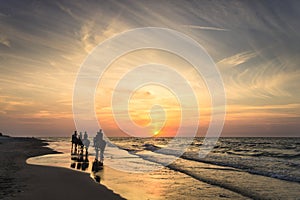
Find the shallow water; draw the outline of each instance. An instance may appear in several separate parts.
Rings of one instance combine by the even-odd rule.
[[[204,158],[199,159],[198,152],[202,142],[201,138],[195,139],[180,159],[174,157],[176,150],[172,149],[164,149],[167,145],[171,138],[150,138],[146,139],[128,138],[111,138],[112,143],[122,148],[116,148],[109,142],[105,152],[105,168],[96,174],[91,173],[91,166],[95,153],[93,148],[89,148],[89,158],[88,167],[83,171],[76,162],[71,160],[69,138],[50,138],[49,147],[64,153],[63,154],[43,156],[29,159],[27,163],[65,167],[75,170],[80,170],[100,179],[100,183],[105,185],[127,199],[222,199],[226,198],[237,199],[296,199],[300,196],[299,171],[299,146],[300,142],[298,138],[221,138],[213,150]],[[165,167],[165,162],[175,159],[173,163]],[[69,167],[74,163],[74,168]],[[158,153],[158,149],[164,150]]]

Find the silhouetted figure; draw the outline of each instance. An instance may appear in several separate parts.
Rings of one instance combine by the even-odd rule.
[[[78,141],[77,131],[74,131],[74,135],[73,133],[71,141],[72,144],[71,149],[71,153],[74,154],[72,153],[77,153],[77,149]]]
[[[103,138],[103,133],[101,128],[97,134],[95,138],[94,136],[94,145],[96,154],[95,157],[95,161],[93,163],[93,171],[97,171],[103,166],[104,156],[104,151],[106,146],[106,142]],[[99,155],[99,151],[100,153],[100,159],[98,159]]]
[[[90,143],[90,141],[89,141],[87,132],[85,132],[84,135],[83,142],[82,140],[84,147],[85,151],[85,155],[87,159],[88,154],[88,150]]]
[[[79,139],[82,140],[83,139],[82,136],[82,132],[80,132],[79,135]]]

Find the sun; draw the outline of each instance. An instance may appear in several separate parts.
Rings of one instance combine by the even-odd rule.
[[[158,135],[160,132],[159,130],[158,130],[154,132],[154,136]]]

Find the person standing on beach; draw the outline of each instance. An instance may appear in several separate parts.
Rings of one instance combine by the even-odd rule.
[[[80,140],[82,140],[82,132],[80,132],[79,137]]]
[[[71,144],[72,143],[71,149],[71,153],[73,153],[77,152],[78,139],[77,132],[75,129],[73,136],[72,134]]]
[[[85,156],[86,154],[86,158],[88,155],[88,150],[90,143],[90,141],[89,141],[87,132],[85,130],[83,141],[82,141],[86,152]]]
[[[95,138],[94,136],[94,145],[96,153],[95,160],[96,161],[98,161],[99,152],[100,150],[100,163],[103,164],[104,156],[104,151],[106,146],[106,142],[103,138],[103,133],[101,128],[97,134]]]

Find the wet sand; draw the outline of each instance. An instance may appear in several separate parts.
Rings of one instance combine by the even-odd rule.
[[[26,159],[30,157],[54,153],[58,153],[44,146],[47,144],[40,140],[33,138],[20,138],[0,137],[0,199],[5,199],[19,200],[17,199],[27,200],[44,199],[42,200],[55,199],[69,199],[76,200],[88,198],[107,199],[123,199],[122,197],[100,184],[94,182],[87,174],[66,169],[53,167],[30,165],[26,164]]]

